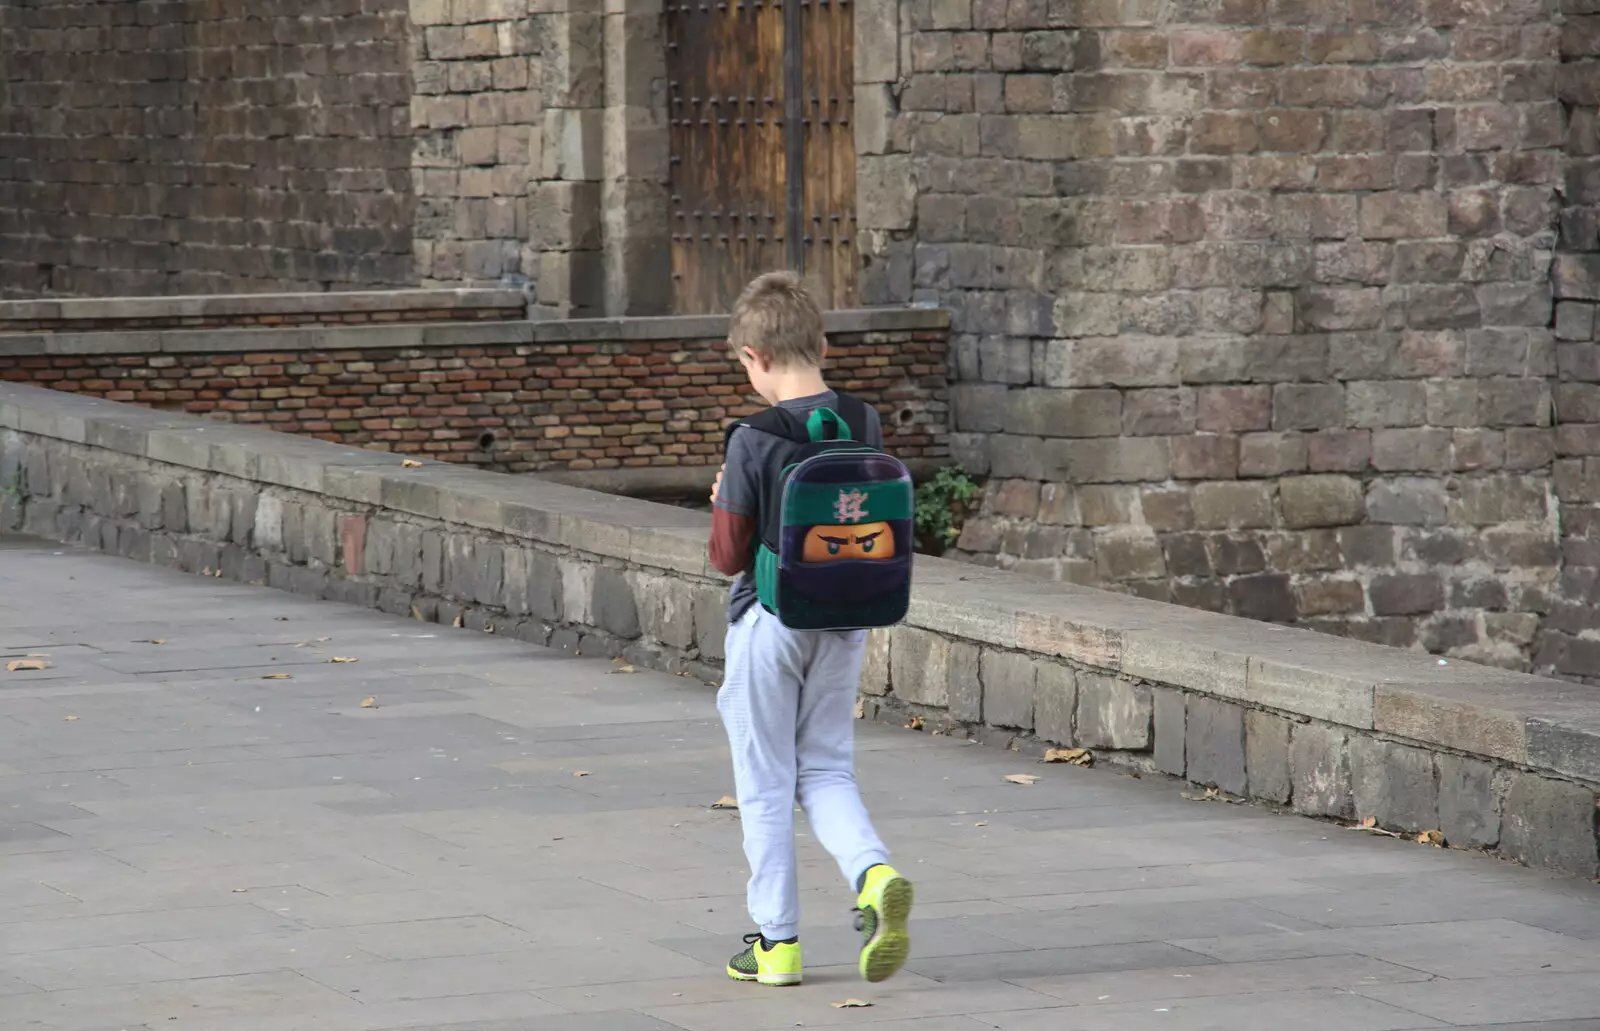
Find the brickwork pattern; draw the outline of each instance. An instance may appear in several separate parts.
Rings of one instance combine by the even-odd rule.
[[[1561,511],[1563,573],[1557,598],[1540,634],[1538,667],[1600,678],[1600,545],[1600,4],[1592,0],[1562,0],[1561,63],[1558,73],[1559,96],[1568,119],[1566,147],[1568,162],[1554,279],[1556,299],[1555,326],[1559,378],[1554,391],[1558,424],[1555,488]]]
[[[1538,2],[1468,5],[1410,0],[1197,0],[1046,3],[1041,0],[934,0],[910,4],[898,79],[871,97],[888,111],[862,160],[863,225],[871,228],[868,303],[909,295],[953,309],[954,454],[994,480],[959,546],[971,559],[1231,612],[1524,668],[1559,574],[1559,534],[1549,486],[1555,443],[1551,263],[1564,176],[1567,115],[1556,97],[1562,34]]]
[[[417,204],[414,238],[415,276],[422,284],[532,282],[538,279],[538,256],[530,244],[528,190],[542,163],[544,44],[553,31],[552,15],[530,16],[528,0],[419,0],[411,4],[415,94],[411,101],[412,158]]]
[[[168,0],[58,0],[0,6],[0,297],[141,295],[341,289],[410,283],[412,207],[406,0],[310,0],[296,4],[185,3]]]
[[[519,318],[525,313],[523,308],[473,308],[400,309],[393,311],[339,311],[276,313],[234,313],[187,316],[123,317],[100,319],[0,319],[0,333],[112,332],[160,329],[192,329],[238,327],[275,327],[305,325],[356,325],[398,322],[422,322],[501,321]]]
[[[317,437],[376,450],[402,452],[511,472],[569,471],[715,465],[721,458],[726,420],[754,411],[742,370],[729,361],[720,340],[657,340],[220,354],[45,355],[10,359],[0,379]],[[883,420],[887,447],[903,459],[935,459],[947,455],[946,345],[943,331],[909,330],[838,334],[831,337],[831,381],[876,405]]]

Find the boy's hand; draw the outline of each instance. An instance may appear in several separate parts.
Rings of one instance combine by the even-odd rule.
[[[720,486],[725,468],[725,463],[719,469],[710,493],[710,501],[714,504],[720,491]]]

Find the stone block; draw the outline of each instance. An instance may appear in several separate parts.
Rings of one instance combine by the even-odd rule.
[[[1593,878],[1600,874],[1600,851],[1597,847],[1596,796],[1593,790],[1573,783],[1545,778],[1532,773],[1523,773],[1516,777],[1506,798],[1502,820],[1500,854],[1532,866],[1555,870],[1578,877]]]
[[[1187,723],[1186,716],[1186,697],[1183,692],[1163,687],[1152,687],[1154,761],[1157,769],[1172,776],[1185,776]]]
[[[1204,529],[1237,529],[1270,527],[1273,523],[1272,487],[1268,484],[1248,482],[1211,482],[1200,484],[1194,489],[1192,503],[1196,528]]]
[[[1438,775],[1438,796],[1439,828],[1451,846],[1471,849],[1496,847],[1500,838],[1501,816],[1501,799],[1497,784],[1496,769],[1492,764],[1440,752],[1435,758]]]
[[[912,167],[912,158],[910,154],[867,155],[858,161],[858,222],[861,229],[905,230],[910,228],[915,220],[917,189]]]
[[[985,650],[981,655],[982,720],[986,725],[1030,730],[1034,727],[1036,660],[1026,654]],[[952,696],[952,716],[956,706]]]
[[[596,566],[589,562],[564,558],[558,560],[561,574],[563,622],[586,626],[594,626],[593,609],[593,600]]]
[[[1290,765],[1291,722],[1283,717],[1261,711],[1246,711],[1245,718],[1246,769],[1250,796],[1281,804],[1288,803],[1292,794],[1292,779]]]
[[[1244,795],[1248,787],[1245,754],[1244,709],[1232,704],[1192,694],[1187,700],[1187,721],[1185,737],[1186,776],[1192,782],[1212,786],[1236,795]]]
[[[1017,434],[1056,437],[1091,437],[1114,436],[1120,434],[1123,415],[1121,393],[1115,390],[1103,389],[1074,390],[1070,389],[1028,388],[1003,394],[1004,411],[994,413],[1003,417],[1006,431]]]
[[[868,632],[862,668],[860,687],[861,694],[869,696],[881,696],[887,693],[889,685],[890,633],[889,629],[875,629]]]
[[[462,600],[470,600],[481,605],[500,605],[503,598],[505,547],[479,542],[475,548],[471,596]]]
[[[949,706],[949,687],[948,676],[950,649],[948,640],[935,634],[901,624],[891,629],[890,664],[891,690],[896,697],[909,702],[943,708]]]
[[[1306,472],[1308,466],[1307,435],[1297,432],[1246,433],[1240,440],[1239,459],[1239,476],[1249,478],[1282,476],[1286,474]]]
[[[727,590],[708,587],[695,587],[693,591],[693,601],[696,645],[703,659],[720,660],[725,657],[724,641],[727,628]]]
[[[333,567],[342,564],[342,545],[338,530],[338,520],[339,514],[336,510],[315,503],[302,506],[302,529],[305,551],[308,559],[325,567]]]
[[[694,645],[694,615],[691,595],[683,590],[681,583],[670,578],[630,571],[627,575],[637,607],[639,628],[644,636],[673,648],[686,649]]]
[[[1373,613],[1382,616],[1425,614],[1444,608],[1444,589],[1440,576],[1434,573],[1400,573],[1375,576],[1371,582],[1369,590]]]
[[[977,723],[985,720],[984,705],[984,689],[980,674],[980,649],[975,645],[961,641],[950,641],[945,675],[948,685],[949,698],[948,705],[950,717],[964,722]]]
[[[625,571],[609,566],[594,566],[593,576],[590,624],[622,639],[636,639],[641,633],[639,608]]]
[[[188,505],[185,482],[181,480],[173,480],[164,485],[161,492],[161,527],[170,533],[180,534],[188,532]],[[45,493],[35,489],[34,494]]]
[[[1098,674],[1080,673],[1078,677],[1078,703],[1076,743],[1084,747],[1142,751],[1150,748],[1153,705],[1150,689],[1146,686]]]
[[[1293,782],[1293,806],[1296,811],[1308,815],[1349,819],[1354,812],[1348,746],[1349,734],[1336,727],[1316,723],[1298,725],[1293,728],[1290,752],[1291,775]]]
[[[1065,745],[1074,743],[1074,720],[1077,690],[1076,672],[1069,667],[1040,660],[1034,662],[1036,675],[1034,695],[1034,722],[1037,736],[1045,741]]]
[[[1438,789],[1431,752],[1409,746],[1357,735],[1350,743],[1350,758],[1353,798],[1358,819],[1375,818],[1380,827],[1410,833],[1438,828]]]
[[[1286,478],[1279,483],[1279,499],[1285,525],[1297,529],[1358,524],[1364,521],[1366,508],[1361,482],[1351,477],[1332,475],[1312,475]]]

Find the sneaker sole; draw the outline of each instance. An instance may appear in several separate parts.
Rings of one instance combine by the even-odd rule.
[[[906,926],[914,899],[913,885],[906,878],[897,876],[883,884],[877,908],[878,926],[873,938],[863,946],[860,959],[860,974],[866,981],[874,983],[886,980],[902,967],[909,955],[910,939]]]
[[[782,974],[774,973],[751,975],[740,973],[730,967],[725,969],[730,978],[737,981],[751,983],[758,983],[764,986],[780,987],[797,986],[802,983],[802,973],[792,973]]]

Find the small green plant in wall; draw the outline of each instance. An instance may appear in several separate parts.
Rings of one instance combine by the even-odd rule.
[[[928,554],[938,555],[957,540],[969,503],[980,487],[961,467],[952,465],[941,468],[930,478],[917,486],[915,494],[914,524],[918,550]]]

